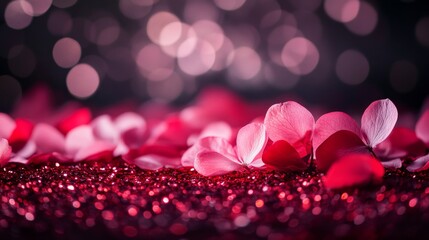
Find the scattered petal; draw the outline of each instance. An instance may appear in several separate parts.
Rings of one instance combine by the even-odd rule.
[[[74,159],[75,163],[83,160],[100,159],[110,158],[113,154],[113,150],[115,149],[115,145],[111,143],[103,141],[96,141],[89,145],[79,149],[76,153]]]
[[[398,169],[402,167],[402,163],[401,159],[397,158],[398,159],[395,159],[387,161],[381,161],[381,165],[382,164],[384,168],[391,169]]]
[[[204,151],[197,154],[194,164],[194,167],[196,171],[205,176],[209,176],[222,175],[234,171],[236,171],[242,168],[242,165],[231,159],[217,152],[209,151]]]
[[[419,119],[416,124],[415,131],[418,138],[420,138],[429,148],[429,110],[426,110],[423,114]]]
[[[266,130],[264,125],[260,123],[250,123],[239,130],[237,137],[237,151],[238,159],[246,166],[252,165],[252,162],[261,158],[262,157],[262,153],[268,140],[266,133]]]
[[[16,119],[16,122],[15,120],[16,125],[8,140],[9,144],[12,148],[13,152],[17,152],[21,150],[27,143],[29,140],[31,136],[33,128],[33,124],[30,122],[26,120],[22,119]]]
[[[75,156],[77,152],[95,142],[95,138],[92,129],[89,125],[82,125],[71,130],[67,135],[65,141],[65,148],[67,153],[71,156]]]
[[[8,162],[10,158],[12,152],[12,148],[9,145],[7,140],[3,138],[1,138],[0,141],[0,166],[2,166]]]
[[[429,154],[424,156],[423,156],[417,159],[410,164],[407,168],[408,171],[413,172],[418,172],[423,171],[429,169]]]
[[[92,118],[91,111],[87,108],[81,108],[72,113],[72,114],[60,122],[58,123],[57,128],[65,135],[70,131],[75,128],[79,126],[89,124]]]
[[[33,131],[31,138],[34,142],[39,153],[45,153],[56,152],[63,153],[65,150],[65,139],[63,135],[55,128],[47,124],[41,123],[36,125]]]
[[[293,146],[292,146],[287,142],[283,140],[275,141],[272,145],[267,146],[262,156],[262,159],[264,163],[276,169],[287,171],[300,171],[305,170],[308,166],[304,160],[300,156]]]

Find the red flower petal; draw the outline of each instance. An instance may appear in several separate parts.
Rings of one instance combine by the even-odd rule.
[[[72,114],[65,119],[58,123],[57,128],[65,135],[70,131],[75,128],[82,125],[88,124],[91,122],[92,116],[90,110],[87,108],[81,108],[72,113]]]
[[[280,170],[299,171],[304,170],[309,166],[301,158],[297,151],[287,142],[283,140],[275,141],[271,146],[267,146],[262,156],[262,159],[264,163],[270,166]]]
[[[198,153],[194,163],[194,167],[196,171],[205,176],[212,176],[225,174],[234,171],[241,169],[243,166],[232,159],[228,158],[221,154],[217,152],[209,151],[204,151],[199,153]]]
[[[429,169],[429,154],[424,156],[423,156],[417,159],[410,164],[407,168],[408,171],[412,172],[416,172],[423,171]]]
[[[362,134],[364,139],[368,146],[372,148],[386,139],[389,135],[393,129],[397,121],[398,117],[398,112],[395,105],[388,99],[373,101],[367,108],[363,114],[361,120],[361,124]]]
[[[354,133],[347,130],[340,130],[329,137],[320,145],[316,151],[315,161],[317,169],[323,172],[327,171],[334,162],[345,155],[352,153],[356,153],[369,152],[367,148],[360,138]]]
[[[426,148],[425,144],[416,136],[415,132],[407,128],[399,127],[394,128],[392,132],[386,140],[382,142],[373,149],[379,158],[385,159],[389,159],[400,158],[408,156],[415,157],[421,156],[425,154]]]
[[[30,122],[26,120],[22,119],[16,119],[15,123],[16,125],[15,129],[13,131],[8,139],[9,143],[13,150],[13,152],[17,152],[23,148],[26,144],[30,138],[32,133],[33,128],[33,124]]]
[[[416,124],[415,131],[419,139],[420,138],[429,148],[429,110],[426,110],[420,118]]]
[[[337,189],[370,183],[371,182],[376,182],[381,181],[384,174],[384,169],[380,162],[372,156],[367,154],[350,154],[345,156],[344,156],[334,163],[328,171],[324,179],[325,187],[332,189]]]
[[[1,138],[0,141],[0,166],[2,166],[8,162],[10,158],[12,150],[12,149],[9,145],[7,140],[3,138]]]
[[[360,134],[360,129],[358,125],[354,119],[347,114],[342,112],[331,112],[321,116],[315,123],[315,127],[313,139],[313,148],[316,149],[330,136],[334,133],[341,130],[347,130],[353,132],[359,136]]]
[[[314,119],[311,113],[305,108],[299,104],[292,101],[287,102],[273,105],[268,110],[265,117],[264,123],[266,127],[269,138],[275,142],[280,140],[284,140],[293,145],[295,143],[300,141],[304,138],[309,138],[307,139],[311,141],[313,129],[315,124]],[[302,145],[306,145],[304,142]]]

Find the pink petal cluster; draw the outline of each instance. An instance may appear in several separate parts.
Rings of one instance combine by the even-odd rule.
[[[49,161],[74,162],[102,159],[120,159],[144,169],[155,170],[165,167],[191,167],[204,176],[222,175],[232,171],[246,171],[262,169],[288,171],[304,171],[314,166],[321,172],[325,173],[324,180],[326,187],[334,189],[382,181],[385,168],[403,168],[413,172],[429,169],[429,110],[424,111],[413,129],[395,126],[398,119],[398,112],[395,105],[388,99],[378,100],[371,103],[363,113],[359,124],[350,116],[343,112],[332,112],[324,114],[316,120],[310,111],[297,102],[289,101],[272,105],[256,104],[251,105],[229,92],[218,88],[210,89],[200,95],[194,104],[181,110],[176,110],[169,107],[149,102],[137,112],[124,105],[104,110],[99,115],[74,103],[70,103],[58,109],[50,106],[49,95],[41,88],[37,88],[33,93],[26,97],[12,114],[13,118],[6,114],[0,113],[0,166],[11,162],[29,164]],[[37,107],[41,111],[33,111]]]

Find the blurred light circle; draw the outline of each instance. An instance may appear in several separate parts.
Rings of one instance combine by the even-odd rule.
[[[324,4],[324,8],[327,14],[333,19],[339,22],[345,23],[351,21],[357,17],[360,7],[360,0],[325,0]]]
[[[181,56],[183,52],[189,52],[189,45],[194,45],[193,41],[197,41],[195,45],[188,55],[178,58],[178,65],[183,72],[189,75],[194,76],[200,75],[210,70],[213,65],[215,60],[216,54],[215,50],[211,44],[205,41],[200,40],[191,38],[184,42],[179,48],[179,56]]]
[[[313,43],[307,39],[303,37],[297,37],[292,39],[286,43],[282,50],[281,56],[282,62],[286,68],[293,73],[297,75],[305,75],[311,73],[315,69],[318,64],[319,60],[319,51]]]
[[[412,62],[405,60],[395,61],[390,70],[390,81],[392,88],[396,91],[400,93],[407,93],[412,91],[416,86],[418,79],[418,71],[416,66]]]
[[[8,57],[8,63],[9,69],[13,74],[14,75],[21,78],[25,78],[30,76],[33,72],[35,70],[36,64],[36,58],[32,50],[24,45],[18,45],[13,47],[9,50]]]
[[[108,70],[108,65],[105,60],[101,57],[97,55],[88,55],[83,58],[82,58],[80,62],[83,63],[85,63],[93,67],[97,72],[101,80],[105,76]]]
[[[81,47],[79,43],[75,40],[71,38],[62,38],[56,42],[53,48],[53,58],[57,65],[63,68],[69,68],[75,65],[79,62],[81,55]]]
[[[293,26],[285,25],[281,25],[272,30],[269,34],[267,39],[268,53],[270,57],[271,60],[275,63],[281,66],[284,66],[282,60],[282,50],[284,46],[287,42],[293,38],[298,34],[298,30]]]
[[[173,44],[178,41],[181,36],[182,32],[182,23],[178,21],[174,22],[172,22],[167,24],[161,31],[159,37],[159,45],[164,46],[172,45]]]
[[[163,80],[170,76],[173,72],[174,68],[174,61],[171,57],[166,55],[160,48],[160,47],[154,44],[149,44],[140,49],[136,57],[136,63],[139,69],[141,74],[150,80],[154,81],[158,81]]]
[[[197,36],[193,28],[187,24],[183,23],[181,23],[181,33],[179,39],[172,44],[168,45],[161,45],[161,48],[164,53],[172,57],[185,57],[185,56],[190,54],[195,46],[196,42],[196,36]],[[185,41],[189,41],[187,43],[188,51],[184,51],[184,49],[182,49],[182,51],[179,55],[179,48]],[[187,40],[191,39],[191,41]]]
[[[253,26],[249,24],[242,24],[233,27],[229,27],[224,31],[228,34],[226,34],[230,39],[236,47],[237,46],[243,47],[245,46],[251,48],[257,48],[260,42],[261,38],[259,31]]]
[[[72,29],[73,25],[73,22],[71,17],[67,12],[60,10],[56,10],[58,11],[53,11],[49,16],[47,22],[47,27],[51,34],[63,36],[69,34]]]
[[[78,1],[76,0],[53,0],[53,5],[58,8],[67,8],[72,6]]]
[[[23,29],[27,27],[31,24],[33,16],[32,11],[33,11],[32,7],[28,2],[24,1],[12,1],[6,6],[4,15],[6,23],[9,27],[14,29],[19,30]],[[30,13],[32,14],[27,14]]]
[[[236,10],[243,6],[246,1],[247,0],[214,0],[215,4],[220,8],[224,10],[231,11]]]
[[[202,40],[204,40],[208,42],[213,46],[215,50],[218,50],[222,45],[225,37],[222,28],[216,23],[212,21],[206,20],[196,21],[192,26],[196,33],[198,38]]]
[[[417,24],[416,27],[415,31],[416,37],[419,43],[424,46],[428,48],[429,48],[429,16],[427,16],[425,17],[420,19]]]
[[[230,38],[225,37],[222,46],[219,50],[216,51],[216,56],[215,61],[211,69],[211,70],[216,71],[220,71],[226,68],[230,65],[231,61],[228,61],[228,57],[230,53],[234,50],[234,46],[230,40],[228,39]]]
[[[187,1],[185,6],[183,15],[185,20],[189,23],[193,23],[200,20],[208,20],[217,21],[219,17],[219,10],[215,7],[211,1]]]
[[[248,47],[240,47],[231,52],[230,59],[231,63],[228,69],[231,77],[240,79],[244,80],[248,80],[256,76],[260,72],[262,63],[258,53],[254,50]]]
[[[364,36],[369,34],[373,32],[376,27],[378,20],[378,14],[376,10],[375,10],[373,6],[366,2],[360,2],[360,6],[359,11],[356,17],[351,21],[345,23],[346,26],[348,30],[355,34]]]
[[[122,14],[128,18],[133,19],[140,19],[146,16],[151,11],[152,7],[153,1],[149,0],[144,1],[134,0],[120,0],[119,3],[119,8]]]
[[[22,91],[21,87],[19,83],[16,79],[11,76],[7,75],[1,75],[0,78],[0,108],[3,110],[9,110],[13,109],[14,105],[18,102],[21,97],[22,93]]]
[[[163,11],[153,14],[148,21],[146,29],[147,29],[147,34],[151,41],[156,44],[161,45],[161,34],[163,29],[169,24],[175,22],[180,22],[180,21],[176,16],[169,12]],[[168,40],[163,40],[166,41]]]
[[[337,60],[336,65],[336,73],[339,79],[343,82],[349,85],[356,85],[360,84],[365,81],[368,76],[369,72],[369,64],[367,58],[360,52],[355,50],[349,49],[340,54]]]
[[[27,12],[25,8],[24,9],[28,15],[37,16],[39,16],[43,14],[48,11],[52,4],[52,0],[20,0],[18,1],[24,2],[28,2],[32,7],[32,9],[31,10]]]
[[[94,94],[98,87],[100,81],[99,76],[95,69],[91,66],[87,64],[78,64],[71,69],[68,74],[66,81],[69,92],[73,95],[78,98],[87,98]]]
[[[89,36],[89,40],[98,45],[105,46],[111,45],[113,43],[117,40],[120,34],[120,27],[118,23],[114,18],[108,17],[104,17],[98,19],[90,25],[89,32],[88,31]]]

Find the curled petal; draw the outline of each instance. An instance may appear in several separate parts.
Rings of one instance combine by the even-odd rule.
[[[8,139],[12,133],[16,126],[15,122],[11,117],[6,114],[2,113],[0,113],[0,138],[3,138]]]
[[[271,146],[267,146],[262,156],[262,159],[264,163],[276,169],[288,171],[300,171],[305,170],[308,166],[304,160],[300,156],[296,150],[287,142],[283,140],[275,141]]]
[[[429,145],[429,110],[426,110],[420,118],[416,124],[415,131],[419,139],[420,138],[428,147]]]
[[[3,138],[1,138],[0,141],[0,166],[2,166],[8,162],[10,158],[12,150],[12,149],[9,145],[7,140]]]
[[[228,158],[221,154],[217,152],[209,151],[204,151],[197,154],[194,164],[194,167],[196,171],[205,176],[209,176],[222,175],[234,171],[241,169],[243,166],[232,159]]]
[[[272,105],[268,110],[265,117],[264,123],[266,127],[268,136],[271,140],[275,141],[284,140],[292,144],[299,141],[306,136],[310,132],[312,134],[315,122],[313,117],[311,113],[305,108],[299,104],[293,101],[288,101],[288,102]]]
[[[37,152],[42,153],[47,153],[54,152],[63,153],[65,150],[65,139],[63,135],[55,128],[47,124],[41,123],[36,125],[34,129],[31,137],[35,144],[37,149]]]
[[[252,162],[261,158],[262,157],[262,153],[266,145],[268,140],[265,127],[262,123],[250,123],[239,130],[237,137],[237,151],[238,159],[247,166],[252,164]]]
[[[384,169],[380,162],[372,156],[368,154],[350,154],[344,156],[334,163],[328,171],[324,179],[324,183],[327,188],[332,189],[337,189],[370,183],[371,182],[377,182],[381,181],[384,174]]]
[[[63,120],[58,123],[57,128],[65,135],[70,131],[75,128],[79,126],[89,124],[92,118],[91,111],[87,108],[82,108],[75,111],[69,116]]]
[[[347,130],[340,130],[329,137],[320,145],[316,151],[315,161],[317,169],[323,172],[325,172],[330,168],[332,164],[345,155],[352,153],[369,153],[369,151],[365,145],[359,137],[354,133]]]
[[[368,146],[372,148],[386,139],[389,135],[393,129],[397,121],[398,117],[398,112],[396,106],[388,99],[374,101],[370,104],[365,111],[362,116],[361,123],[362,134],[365,141]]]
[[[423,171],[429,169],[429,154],[424,156],[423,156],[417,159],[410,164],[407,168],[408,171],[413,172],[418,172]]]
[[[360,134],[360,129],[358,125],[354,119],[347,114],[342,112],[331,112],[321,116],[315,123],[315,127],[313,139],[313,148],[316,149],[330,136],[334,133],[341,130],[347,130],[352,132],[359,136]]]

